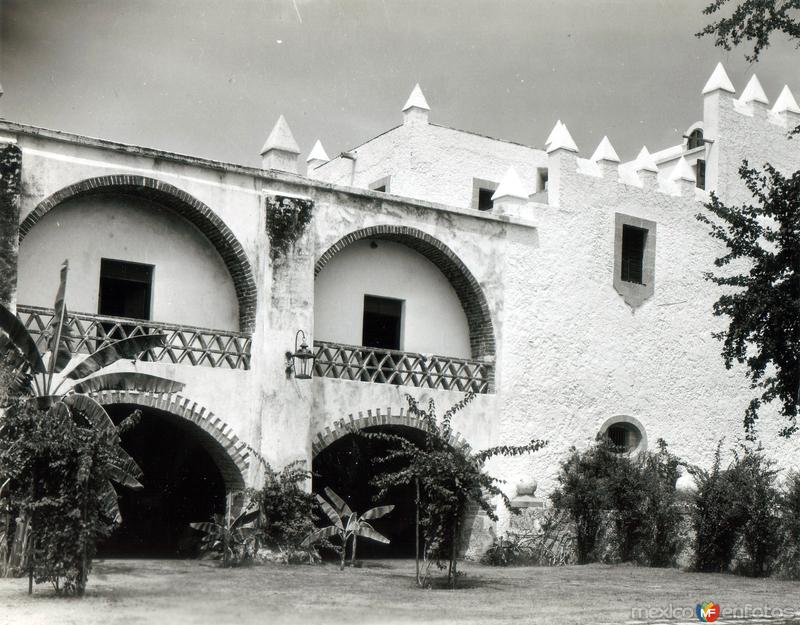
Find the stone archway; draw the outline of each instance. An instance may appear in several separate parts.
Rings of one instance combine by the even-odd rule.
[[[466,316],[469,328],[471,353],[473,358],[492,364],[496,354],[496,342],[493,324],[487,299],[478,281],[459,257],[446,245],[434,237],[420,230],[404,226],[381,225],[361,229],[344,236],[331,246],[320,256],[315,265],[315,277],[331,261],[338,252],[357,241],[365,239],[385,240],[400,243],[419,253],[435,265],[449,281],[456,293]],[[490,378],[490,389],[493,385],[493,374]]]
[[[101,391],[92,394],[93,399],[104,406],[123,404],[156,409],[183,419],[196,425],[205,433],[205,446],[217,465],[224,479],[226,488],[229,492],[242,490],[245,485],[245,479],[249,466],[249,455],[248,446],[236,436],[224,422],[204,407],[178,394],[156,395],[134,391]]]
[[[391,407],[366,410],[365,414],[362,410],[355,415],[351,413],[347,418],[335,421],[333,428],[326,426],[324,432],[319,432],[312,442],[312,458],[317,456],[320,452],[338,440],[358,430],[372,427],[389,426],[402,426],[425,432],[425,426],[421,421],[401,408],[393,410]],[[450,437],[449,441],[451,445],[470,449],[469,445],[459,432],[453,432]]]
[[[96,194],[111,193],[142,197],[178,214],[197,227],[218,252],[231,276],[237,296],[239,311],[239,325],[242,332],[253,332],[256,310],[256,285],[253,271],[243,247],[229,228],[212,209],[188,193],[168,183],[153,178],[131,175],[114,175],[86,179],[62,189],[41,201],[25,218],[19,226],[19,239],[20,243],[39,220],[60,204],[72,198]]]

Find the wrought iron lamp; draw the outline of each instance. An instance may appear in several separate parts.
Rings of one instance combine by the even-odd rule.
[[[286,369],[287,375],[293,374],[296,379],[312,379],[313,364],[315,356],[313,352],[309,347],[306,340],[306,335],[301,329],[296,334],[294,352],[286,352],[286,356],[287,364]],[[298,348],[298,341],[301,342]]]

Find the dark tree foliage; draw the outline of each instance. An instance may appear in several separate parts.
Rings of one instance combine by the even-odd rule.
[[[460,524],[470,505],[480,507],[493,521],[498,518],[490,499],[498,495],[510,510],[510,500],[497,485],[501,482],[484,471],[484,462],[493,456],[511,456],[534,452],[547,445],[546,441],[534,440],[523,446],[500,446],[473,453],[467,447],[451,444],[453,432],[451,422],[454,415],[465,408],[476,396],[471,392],[438,418],[433,400],[429,402],[427,409],[421,408],[413,397],[406,395],[409,414],[423,424],[425,431],[424,443],[420,447],[400,435],[383,433],[353,432],[364,437],[381,439],[395,443],[396,447],[376,462],[387,463],[396,459],[404,460],[400,469],[379,475],[375,481],[381,490],[375,499],[390,500],[394,488],[405,485],[418,485],[418,499],[419,523],[424,540],[425,559],[428,564],[432,562],[441,568],[448,567],[448,583],[455,588],[457,577],[457,555]],[[426,584],[418,574],[418,584]]]
[[[57,590],[83,595],[98,540],[109,536],[120,520],[111,510],[116,510],[116,504],[109,506],[105,498],[109,494],[117,496],[107,484],[118,476],[119,454],[118,439],[104,430],[92,426],[90,421],[58,404],[46,410],[39,409],[30,401],[22,400],[7,405],[0,430],[0,472],[5,479],[4,503],[11,515],[2,531],[5,550],[13,546],[10,540],[13,531],[31,541],[26,569],[30,569],[36,582],[51,582]],[[130,427],[139,419],[135,412],[117,431]],[[11,518],[28,525],[30,532],[21,527],[12,527]]]
[[[800,389],[800,171],[786,178],[767,163],[762,173],[750,168],[746,160],[738,172],[756,201],[751,205],[725,206],[713,192],[706,208],[717,220],[713,220],[703,213],[696,218],[709,226],[711,236],[723,242],[728,252],[714,261],[715,266],[728,271],[706,274],[706,279],[727,289],[714,306],[714,315],[728,317],[728,328],[713,335],[724,343],[722,354],[726,367],[731,368],[734,362],[745,364],[751,387],[761,393],[750,402],[745,412],[744,424],[749,439],[755,437],[755,425],[761,405],[776,401],[780,403],[780,413],[788,420],[780,435],[788,437],[797,430],[798,396]]]

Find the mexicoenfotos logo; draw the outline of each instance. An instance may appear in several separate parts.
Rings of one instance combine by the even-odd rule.
[[[697,604],[695,610],[696,616],[700,622],[712,622],[716,621],[720,614],[720,605],[707,600],[706,602]]]

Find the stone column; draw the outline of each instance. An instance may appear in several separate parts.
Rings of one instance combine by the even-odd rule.
[[[22,154],[19,146],[13,143],[0,144],[0,304],[11,308],[15,305],[17,281],[18,245]]]

